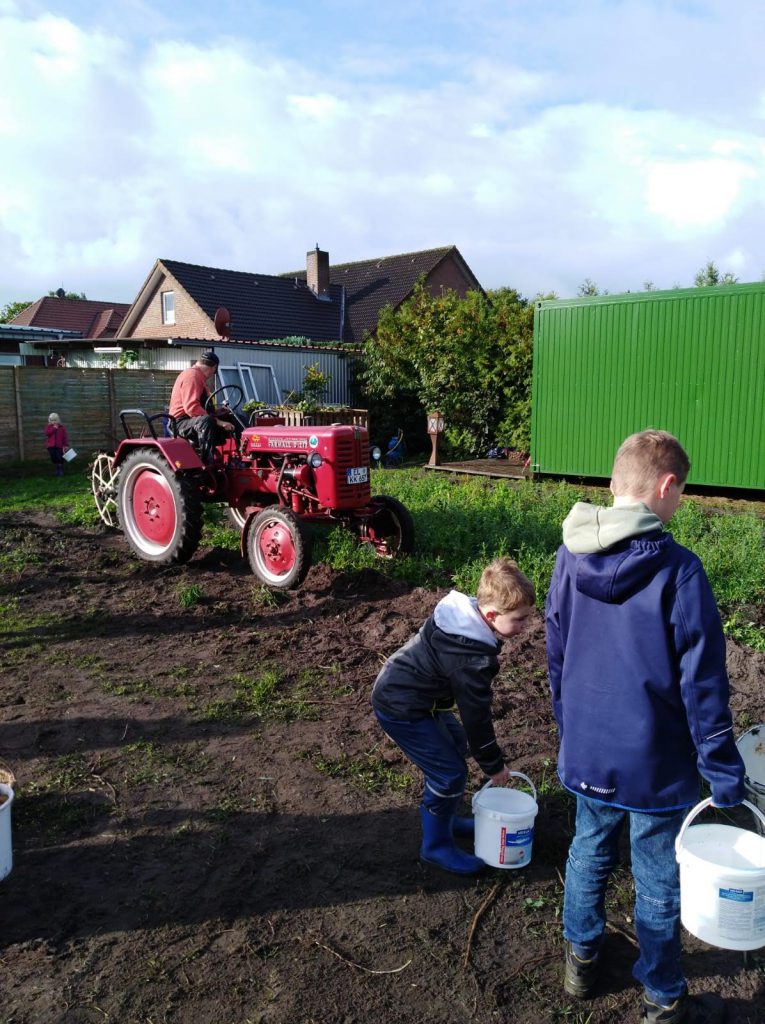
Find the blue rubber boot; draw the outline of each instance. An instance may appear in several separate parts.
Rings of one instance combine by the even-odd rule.
[[[428,864],[458,875],[473,875],[479,873],[486,865],[482,860],[457,848],[454,844],[452,830],[453,815],[443,817],[434,815],[422,806],[420,810],[423,834],[423,840],[420,852],[420,859]]]
[[[474,838],[475,832],[475,823],[473,818],[467,817],[455,816],[453,819],[453,836],[460,838]]]

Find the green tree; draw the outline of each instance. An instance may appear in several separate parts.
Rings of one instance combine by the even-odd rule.
[[[600,290],[595,282],[588,278],[585,279],[576,292],[580,296],[596,296],[600,294]]]
[[[479,455],[493,442],[528,451],[533,314],[533,306],[508,287],[490,293],[470,292],[462,299],[453,290],[432,297],[420,281],[408,301],[395,310],[388,308],[381,313],[376,335],[365,343],[365,364],[361,379],[367,397],[405,407],[417,399],[423,419],[426,411],[439,409],[445,417],[447,449],[454,455]]]
[[[84,300],[87,298],[85,293],[67,292],[62,288],[55,290],[49,290],[48,297],[55,297],[69,299],[80,299]]]
[[[326,398],[332,377],[321,370],[319,364],[317,362],[303,367],[305,372],[302,391],[298,392],[292,392],[286,399],[294,404],[295,408],[307,413],[311,413],[319,409]]]
[[[14,318],[31,304],[31,300],[27,301],[10,302],[0,309],[0,323],[10,323]]]
[[[738,277],[730,272],[721,273],[714,261],[709,260],[706,265],[697,272],[694,278],[694,287],[713,287],[721,285],[728,285],[738,283]]]

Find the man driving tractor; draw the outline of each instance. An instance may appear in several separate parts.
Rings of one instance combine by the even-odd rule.
[[[233,415],[215,411],[209,401],[211,394],[207,384],[215,378],[220,358],[211,350],[202,354],[194,365],[179,374],[174,384],[170,398],[169,413],[175,420],[178,436],[197,444],[200,449],[202,461],[207,465],[212,464],[214,447],[222,442],[234,431],[238,436],[241,432],[241,426]]]

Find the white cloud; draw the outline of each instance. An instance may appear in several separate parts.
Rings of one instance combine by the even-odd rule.
[[[652,166],[648,175],[646,195],[649,210],[666,220],[670,225],[680,228],[713,227],[724,223],[741,194],[743,183],[758,178],[752,168],[736,161],[712,157],[705,159],[697,159],[678,161],[659,161]]]
[[[669,66],[661,90],[654,76],[642,103],[597,88],[634,56],[629,39],[611,40],[607,71],[595,68],[593,41],[572,15],[510,41],[493,5],[477,4],[486,42],[480,54],[439,51],[435,41],[387,51],[380,41],[367,64],[346,51],[335,61],[311,62],[252,38],[172,38],[173,24],[149,8],[130,19],[131,33],[91,27],[61,16],[20,17],[16,5],[0,0],[0,123],[5,158],[0,163],[0,237],[14,262],[4,261],[0,301],[44,292],[60,283],[90,296],[131,301],[157,256],[266,272],[296,269],[316,240],[339,262],[455,242],[486,287],[510,284],[530,294],[552,288],[569,295],[586,275],[613,289],[639,287],[646,277],[668,287],[678,278],[686,284],[705,259],[736,253],[735,273],[760,277],[765,153],[756,126],[700,99],[692,110],[684,85],[682,102],[673,106],[670,79],[682,70]],[[621,3],[628,24],[639,31],[635,4]],[[582,0],[588,17],[596,7],[613,29],[613,16],[591,0]],[[580,43],[586,55],[576,69],[571,63]],[[468,18],[460,23],[467,41],[475,28]],[[153,26],[145,38],[135,35],[143,23]],[[656,28],[657,7],[646,21]]]

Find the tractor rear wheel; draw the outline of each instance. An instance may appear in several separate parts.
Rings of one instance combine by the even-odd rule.
[[[198,547],[202,530],[202,504],[200,492],[188,477],[174,472],[160,451],[146,448],[131,452],[120,466],[117,496],[117,508],[120,525],[130,546],[138,557],[144,560],[166,565],[183,563],[189,559]]]
[[[250,521],[245,538],[245,547],[252,573],[268,586],[281,589],[289,589],[298,586],[305,578],[311,563],[311,537],[301,520],[288,509],[278,507],[261,511]]]
[[[241,532],[246,522],[247,516],[238,509],[232,506],[226,508],[225,512],[229,525]]]
[[[380,495],[373,498],[371,503],[375,510],[366,525],[366,532],[362,539],[371,544],[379,556],[388,558],[411,553],[414,547],[414,524],[408,509],[398,500],[388,496]]]
[[[115,470],[113,466],[114,456],[106,453],[98,453],[91,467],[91,487],[98,513],[104,525],[111,529],[115,529],[118,527],[116,498],[117,494],[119,467]]]

